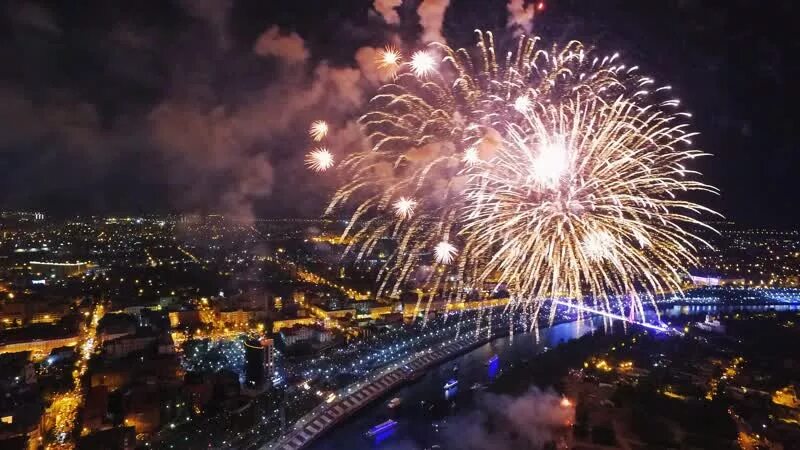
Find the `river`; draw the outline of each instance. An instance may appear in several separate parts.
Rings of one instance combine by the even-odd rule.
[[[441,443],[440,432],[449,419],[472,410],[480,393],[490,386],[493,393],[506,393],[505,385],[518,385],[520,380],[510,380],[508,373],[503,377],[503,372],[521,363],[525,363],[536,355],[569,340],[603,329],[602,320],[596,318],[582,323],[574,322],[563,323],[539,330],[538,339],[532,332],[498,338],[471,351],[430,370],[417,381],[400,389],[386,398],[367,407],[312,444],[309,448],[314,450],[367,449],[422,449],[437,448]],[[781,305],[775,306],[753,305],[734,306],[694,305],[674,305],[662,309],[662,318],[666,320],[684,315],[724,313],[737,311],[800,310],[800,305]],[[365,431],[389,419],[396,421],[397,425],[388,432],[379,434],[374,438],[366,438]],[[442,386],[452,379],[456,379],[458,383],[456,388],[445,391]],[[400,406],[389,409],[388,400],[395,397],[400,398]],[[494,355],[498,357],[495,363],[487,364]]]

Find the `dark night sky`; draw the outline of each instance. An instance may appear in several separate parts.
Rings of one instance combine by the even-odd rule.
[[[411,48],[420,32],[416,0],[406,0],[400,10],[401,24],[388,26],[371,8],[372,1],[158,0],[10,1],[0,8],[0,208],[42,209],[58,213],[200,211],[251,212],[260,216],[317,216],[335,181],[312,175],[302,167],[307,122],[320,116],[346,122],[375,88],[361,76],[353,54],[362,46],[380,46],[398,37]],[[693,126],[703,134],[694,142],[714,156],[698,163],[706,181],[721,188],[721,197],[709,200],[710,205],[736,221],[784,227],[800,224],[795,185],[800,162],[795,125],[799,120],[796,58],[800,47],[795,28],[799,8],[793,0],[758,1],[730,0],[548,0],[546,11],[535,19],[533,31],[551,41],[577,38],[607,53],[620,52],[626,62],[636,64],[663,84],[670,84],[694,117]],[[453,46],[471,45],[474,28],[490,29],[503,37],[507,19],[506,0],[452,0],[445,16],[443,34]],[[300,47],[261,48],[257,44],[269,36],[285,38],[277,47],[300,42]],[[338,146],[348,144],[348,129],[338,133]]]

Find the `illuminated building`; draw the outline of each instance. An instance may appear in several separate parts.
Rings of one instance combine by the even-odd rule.
[[[6,302],[0,305],[0,321],[5,327],[20,326],[30,324],[51,324],[57,322],[65,315],[69,312],[69,305],[65,302],[55,302],[37,298],[17,296],[15,300]]]
[[[136,333],[138,322],[132,315],[119,313],[111,313],[105,315],[100,319],[97,330],[98,335],[102,341],[109,341]]]
[[[84,404],[80,414],[82,426],[89,430],[95,430],[103,428],[107,419],[106,415],[108,411],[109,401],[109,392],[107,386],[97,386],[88,389]]]
[[[712,286],[735,285],[743,285],[745,280],[742,278],[737,278],[725,277],[721,275],[690,275],[690,277],[695,286]]]
[[[77,333],[61,333],[57,334],[53,333],[17,333],[15,336],[0,343],[0,353],[13,353],[27,351],[32,352],[32,359],[39,359],[43,358],[52,352],[52,350],[60,347],[73,347],[77,345],[78,337]]]
[[[169,312],[169,319],[171,327],[175,328],[180,327],[196,327],[203,324],[201,317],[200,311],[196,310],[184,310],[180,311],[175,311]]]
[[[230,324],[237,325],[247,324],[251,320],[256,319],[258,315],[258,311],[247,310],[239,309],[233,309],[231,310],[221,310],[219,313],[219,317],[222,322],[226,324]]]
[[[312,325],[316,323],[318,319],[314,318],[307,317],[303,318],[297,318],[278,320],[273,321],[272,333],[278,333],[285,329],[293,327],[299,325]]]
[[[105,341],[103,345],[103,352],[104,356],[114,359],[118,358],[122,358],[136,352],[140,352],[146,349],[154,346],[158,338],[157,334],[148,328],[139,328],[134,335],[127,335],[111,340]]]
[[[407,297],[403,299],[402,308],[402,313],[405,318],[415,317],[426,312],[429,315],[454,311],[464,311],[492,307],[506,306],[510,300],[509,298],[495,298],[482,300],[459,302],[449,302],[442,300],[435,300],[428,303],[427,296],[419,301],[413,297]]]
[[[333,333],[318,325],[306,326],[300,325],[296,325],[287,329],[282,329],[279,334],[282,343],[286,347],[302,343],[308,343],[323,344],[333,340]]]
[[[0,390],[3,394],[3,398],[0,402],[0,448],[26,448],[33,450],[41,434],[41,420],[43,405],[40,399],[31,398],[29,394],[31,385],[37,382],[33,366],[29,359],[31,353],[25,352],[0,355]]]
[[[85,262],[67,263],[49,262],[31,261],[29,264],[33,272],[44,276],[48,276],[54,278],[62,278],[80,275],[84,273],[89,269],[89,265]]]
[[[26,351],[25,352],[9,353],[0,354],[0,386],[4,392],[8,392],[8,390],[15,386],[21,386],[36,383],[36,374],[33,365],[30,361],[30,352]]]

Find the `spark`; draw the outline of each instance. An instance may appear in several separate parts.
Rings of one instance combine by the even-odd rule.
[[[608,259],[613,255],[614,239],[609,233],[602,231],[593,231],[586,235],[581,243],[583,251],[589,259],[596,260]]]
[[[437,244],[434,250],[435,254],[435,258],[438,263],[445,264],[450,264],[458,253],[457,249],[453,245],[446,241],[442,241]]]
[[[564,145],[557,143],[548,143],[541,146],[533,160],[530,170],[532,178],[542,185],[552,187],[556,185],[568,169],[568,153]]]
[[[412,72],[418,77],[427,77],[436,70],[436,63],[432,54],[426,51],[421,50],[414,53],[410,63]]]
[[[529,109],[531,105],[531,99],[526,95],[518,96],[514,102],[514,109],[519,112],[523,113]]]
[[[377,62],[379,69],[394,74],[399,67],[402,56],[399,50],[392,46],[386,46],[383,50],[379,51]]]
[[[332,153],[325,148],[318,148],[308,154],[306,158],[306,166],[317,172],[321,172],[326,170],[333,166],[334,160]]]
[[[473,147],[469,147],[465,152],[462,161],[468,165],[472,165],[476,164],[480,161],[480,157],[477,149]]]
[[[309,130],[309,134],[315,142],[319,142],[327,136],[329,129],[327,122],[323,120],[315,120],[311,125]]]
[[[403,218],[407,218],[412,215],[417,204],[418,203],[414,200],[406,197],[402,197],[394,203],[394,208],[398,217]]]

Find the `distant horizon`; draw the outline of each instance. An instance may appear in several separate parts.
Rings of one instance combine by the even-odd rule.
[[[9,214],[30,214],[41,213],[45,214],[45,220],[52,218],[64,219],[82,217],[105,218],[133,218],[194,216],[203,217],[219,217],[243,221],[291,221],[291,220],[336,222],[349,220],[349,216],[345,213],[338,217],[328,216],[303,216],[259,215],[253,216],[229,214],[214,212],[203,212],[205,213],[172,211],[166,212],[119,212],[97,213],[79,213],[67,214],[62,212],[52,213],[45,210],[28,210],[0,209],[0,215]],[[794,225],[779,224],[775,225],[732,220],[708,220],[704,222],[713,227],[717,225],[739,226],[754,227],[779,231],[800,231],[800,224]]]

